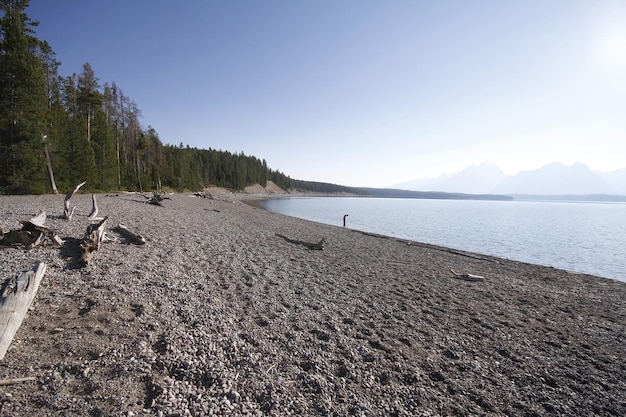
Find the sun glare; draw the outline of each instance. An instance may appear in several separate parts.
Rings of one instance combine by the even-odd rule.
[[[594,49],[594,63],[603,76],[626,86],[626,25],[621,25],[611,30],[606,30],[598,37],[596,45]]]
[[[622,30],[606,34],[600,47],[599,56],[602,60],[604,65],[611,70],[616,70],[618,71],[626,69],[626,30]]]

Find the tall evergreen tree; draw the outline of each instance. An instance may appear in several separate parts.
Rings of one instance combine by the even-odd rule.
[[[280,172],[269,169],[266,161],[242,153],[192,148],[187,145],[174,146],[162,144],[157,133],[152,127],[141,128],[141,112],[137,104],[114,83],[101,89],[94,71],[88,63],[84,64],[81,73],[62,78],[57,73],[59,65],[50,45],[34,36],[34,28],[39,24],[30,19],[25,12],[30,0],[0,0],[0,55],[0,193],[38,193],[56,189],[56,181],[62,189],[69,190],[79,182],[87,181],[87,190],[143,190],[162,185],[181,191],[196,190],[211,184],[236,189],[255,183],[265,184],[270,179],[283,188],[328,189],[329,184],[320,184],[295,181]]]
[[[45,72],[41,61],[38,57],[42,44],[34,35],[34,29],[39,23],[30,19],[24,11],[29,5],[29,0],[0,0],[0,10],[5,13],[0,20],[0,164],[3,168],[0,172],[0,192],[15,193],[38,193],[46,191],[45,166],[43,155],[44,145],[42,139],[45,129],[44,122],[47,104]]]
[[[42,136],[44,140],[44,151],[50,183],[53,193],[58,192],[54,174],[54,167],[56,163],[54,151],[56,143],[58,139],[64,113],[61,103],[58,78],[58,68],[60,64],[56,59],[55,53],[47,42],[42,41],[40,59],[44,68],[46,87],[47,109],[45,120],[44,132]]]

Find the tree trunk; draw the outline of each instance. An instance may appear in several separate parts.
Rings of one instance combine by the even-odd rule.
[[[120,147],[119,130],[116,122],[116,153],[117,163],[118,189],[121,189],[121,171],[120,152]]]
[[[46,160],[48,174],[51,185],[52,190],[54,194],[58,194],[58,192],[54,177],[53,170],[47,145],[45,145],[44,148],[44,152]]]
[[[0,360],[3,359],[30,306],[35,296],[46,269],[46,264],[40,261],[33,270],[24,272],[16,278],[11,278],[4,283],[0,296]]]
[[[136,172],[139,189],[139,191],[143,193],[143,190],[141,180],[141,174],[140,159],[139,154],[136,150],[136,168]]]
[[[87,142],[90,143],[91,139],[91,111],[92,110],[88,109],[87,114]]]

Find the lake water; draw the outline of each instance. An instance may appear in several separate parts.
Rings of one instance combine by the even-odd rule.
[[[265,200],[258,203],[267,210],[331,225],[343,226],[343,214],[348,214],[346,227],[405,239],[469,251],[626,281],[626,203],[518,201],[489,201],[324,197],[291,197]]]

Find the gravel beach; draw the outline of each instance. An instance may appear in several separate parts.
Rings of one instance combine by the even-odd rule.
[[[90,222],[91,194],[74,195],[70,203],[78,208],[71,222],[62,218],[64,196],[0,196],[0,226],[11,230],[43,209],[49,214],[46,226],[57,231],[65,245],[30,249],[0,247],[0,277],[3,282],[43,260],[48,268],[30,310],[0,366],[0,379],[35,378],[25,382],[0,387],[0,416],[286,416],[290,415],[349,416],[626,416],[626,283],[330,226],[267,212],[244,203],[241,195],[221,194],[211,199],[176,193],[160,207],[150,205],[138,194],[97,195],[100,216],[108,216],[107,233],[118,241],[103,243],[87,267],[79,262],[80,243]],[[120,222],[146,237],[146,245],[129,244],[115,229]],[[451,270],[483,276],[483,281],[471,282],[456,278]],[[318,243],[324,237],[324,250],[315,250],[302,243]]]

